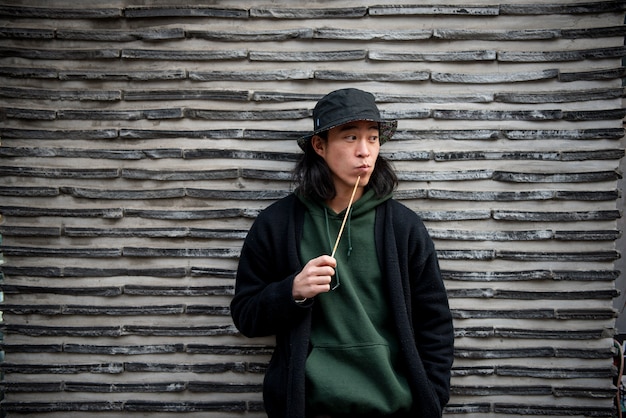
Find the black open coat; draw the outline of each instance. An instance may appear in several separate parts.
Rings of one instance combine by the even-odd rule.
[[[264,405],[269,418],[305,418],[305,364],[308,351],[312,312],[315,307],[314,299],[297,305],[292,298],[292,285],[295,275],[303,269],[299,256],[299,244],[303,229],[305,207],[295,195],[291,194],[263,211],[252,226],[244,243],[237,273],[235,295],[231,303],[231,313],[235,324],[242,334],[249,337],[276,335],[276,347],[265,376],[264,385]],[[411,417],[433,418],[441,416],[443,408],[449,399],[450,373],[453,360],[453,326],[446,293],[441,277],[434,246],[420,218],[411,210],[391,198],[376,208],[375,232],[376,250],[386,288],[382,289],[388,296],[408,380],[413,394],[414,406]]]

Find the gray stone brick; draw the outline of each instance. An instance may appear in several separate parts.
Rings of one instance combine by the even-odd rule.
[[[0,132],[4,138],[21,139],[47,139],[51,140],[68,139],[112,139],[118,137],[118,133],[117,129],[105,129],[83,130],[72,130],[68,129],[54,130],[32,129],[21,129],[5,128],[0,130]]]
[[[505,72],[469,74],[470,73],[449,73],[433,72],[431,76],[432,82],[451,83],[484,84],[506,83],[517,82],[523,82],[552,79],[558,77],[560,73],[558,69],[549,69],[538,71],[529,71],[510,73]]]
[[[481,241],[524,241],[547,240],[554,239],[555,234],[551,231],[547,230],[517,231],[480,231],[458,230],[438,230],[428,229],[431,237],[438,240],[458,240]]]
[[[554,238],[558,240],[571,241],[612,241],[616,240],[621,237],[622,234],[621,231],[613,230],[596,230],[588,231],[582,230],[580,231],[555,231]]]
[[[622,176],[615,171],[580,172],[576,173],[518,173],[499,171],[494,171],[492,177],[496,181],[523,183],[580,183],[611,181],[616,180]]]
[[[544,62],[577,61],[589,59],[601,59],[618,58],[626,56],[626,47],[610,47],[606,48],[601,48],[586,50],[573,50],[551,51],[501,51],[497,53],[497,60],[504,62]]]
[[[129,295],[154,296],[223,296],[225,295],[230,296],[234,294],[234,288],[231,286],[183,286],[158,286],[136,285],[125,285],[123,289],[123,293]]]
[[[28,197],[50,197],[59,195],[59,189],[52,187],[0,187],[0,196]]]
[[[378,6],[370,6],[368,10],[370,16],[416,15],[423,15],[427,16],[434,15],[452,15],[475,16],[495,16],[499,14],[499,8],[496,6],[485,6],[447,5],[382,5]]]
[[[0,46],[0,57],[9,58],[13,58],[53,60],[90,60],[113,59],[119,59],[122,53],[117,49],[108,49],[104,48],[100,49],[38,49],[29,48],[8,47]]]
[[[293,162],[297,160],[299,154],[291,153],[266,152],[260,151],[233,150],[223,149],[219,150],[211,149],[193,149],[185,150],[183,156],[186,159],[246,159],[255,160],[278,161],[282,161]]]
[[[561,32],[563,38],[568,39],[598,38],[611,37],[624,37],[626,34],[626,28],[625,24],[620,26],[602,27],[587,28],[581,29],[562,29]]]
[[[55,36],[55,31],[51,29],[32,28],[24,27],[4,27],[0,29],[0,39],[5,38],[30,39],[53,39]]]
[[[97,296],[110,297],[122,295],[122,287],[118,286],[100,287],[66,287],[26,286],[22,285],[0,284],[0,288],[4,294],[19,294],[23,295],[28,294],[53,294],[79,296]]]
[[[13,87],[0,87],[0,96],[13,99],[57,100],[88,101],[119,101],[121,98],[121,92],[117,90],[58,90],[31,88]]]
[[[324,80],[343,81],[391,81],[404,82],[427,81],[430,77],[430,72],[426,71],[404,72],[359,72],[349,71],[327,70],[319,70],[314,73],[314,79]]]
[[[262,384],[229,383],[212,382],[189,381],[188,388],[191,392],[226,393],[256,393],[262,391]]]
[[[565,151],[560,154],[560,161],[574,161],[597,160],[602,160],[621,159],[624,155],[624,149],[602,149],[595,151]]]
[[[214,277],[219,278],[234,279],[236,272],[233,270],[221,269],[217,268],[205,267],[192,266],[190,270],[190,275],[193,277]]]
[[[172,28],[165,27],[161,28],[152,28],[133,30],[82,30],[56,29],[56,37],[60,39],[110,42],[130,42],[138,40],[142,40],[151,41],[160,40],[181,39],[185,38],[185,32],[183,28]]]
[[[575,15],[580,14],[618,12],[623,10],[623,5],[618,1],[603,1],[599,2],[584,2],[576,4],[562,3],[534,4],[504,4],[500,5],[500,13],[504,15],[539,15],[562,14],[571,14]]]
[[[187,384],[183,382],[128,383],[104,383],[82,382],[64,382],[63,389],[67,392],[81,392],[104,393],[126,393],[130,392],[137,393],[160,393],[181,392],[187,389]]]
[[[570,121],[582,121],[605,120],[622,120],[626,114],[626,109],[619,108],[617,109],[597,110],[591,111],[573,111],[563,112],[563,119]]]
[[[364,17],[367,13],[368,8],[364,7],[336,8],[260,8],[254,7],[249,10],[250,16],[252,18],[290,19],[321,19],[344,18],[353,18]]]
[[[62,327],[35,325],[18,325],[6,324],[0,328],[6,334],[15,334],[34,337],[49,336],[91,337],[119,337],[121,334],[121,328],[116,326],[102,327],[91,326],[83,327]]]
[[[42,208],[30,207],[8,206],[0,206],[0,211],[4,216],[27,217],[44,217],[48,216],[61,217],[81,217],[90,218],[99,217],[107,219],[123,218],[123,209],[119,208],[87,209],[61,208]]]
[[[483,261],[488,260],[492,260],[496,259],[496,250],[437,250],[437,255],[439,259],[444,260],[479,260]]]
[[[236,31],[220,31],[208,30],[186,29],[186,36],[190,38],[209,39],[207,40],[230,42],[267,42],[286,41],[294,39],[312,39],[314,34],[314,30],[310,28],[295,28],[293,29],[271,29],[260,31],[246,31],[242,30]]]
[[[114,70],[58,70],[58,78],[61,80],[104,80],[110,81],[121,80],[147,81],[154,80],[183,80],[187,78],[187,72],[182,69],[171,69],[173,70],[135,71],[130,70],[126,71]]]
[[[97,179],[111,179],[120,177],[120,170],[115,168],[108,169],[72,168],[33,167],[19,166],[0,166],[0,176],[32,177],[53,178]]]
[[[57,237],[61,236],[61,227],[43,227],[15,226],[0,226],[0,235],[6,236],[29,237]]]
[[[502,251],[497,251],[497,258],[510,260],[533,261],[559,261],[563,262],[584,261],[590,262],[605,261],[612,261],[619,258],[619,253],[616,251],[604,251],[572,252],[524,252]]]
[[[189,71],[189,79],[196,81],[273,81],[296,80],[304,80],[311,79],[315,76],[312,70],[286,70],[260,71]]]
[[[185,326],[177,327],[129,325],[123,325],[123,335],[157,336],[171,336],[180,337],[184,336],[199,337],[235,335],[239,332],[231,325],[190,326]]]
[[[134,355],[155,354],[176,353],[184,351],[184,344],[170,344],[148,345],[129,346],[127,345],[102,345],[80,344],[63,344],[63,351],[67,353],[84,354],[115,355]]]
[[[189,229],[185,227],[159,228],[86,228],[67,227],[63,228],[63,235],[74,237],[134,237],[155,238],[159,237],[176,238],[191,236]]]
[[[42,120],[52,120],[56,119],[57,115],[56,111],[41,109],[35,109],[15,108],[5,107],[0,109],[0,118],[5,119],[19,119]]]
[[[365,60],[367,53],[365,50],[341,50],[337,51],[298,51],[294,52],[276,51],[249,51],[249,57],[250,61],[265,61],[288,62],[321,62],[346,61]]]
[[[222,200],[277,200],[291,193],[287,190],[265,190],[257,191],[235,190],[214,190],[190,188],[186,188],[186,196],[199,199]],[[1,193],[1,187],[0,189],[0,195]]]
[[[57,110],[58,119],[97,120],[127,120],[131,121],[143,119],[153,120],[176,119],[180,119],[185,116],[182,108],[171,108],[167,109],[128,110],[111,111],[95,110]]]
[[[137,101],[178,100],[190,100],[194,99],[201,100],[216,100],[239,101],[248,101],[249,97],[248,91],[236,91],[232,90],[228,91],[218,90],[196,90],[182,89],[170,90],[166,89],[150,90],[137,90],[126,90],[123,92],[124,100],[131,101]]]
[[[448,221],[471,220],[485,220],[491,218],[491,211],[487,210],[448,210],[450,211],[442,210],[434,210],[432,211],[417,211],[418,215],[425,221]]]
[[[402,181],[451,181],[474,180],[479,180],[492,179],[495,173],[491,170],[463,170],[459,171],[396,171],[398,178]]]
[[[118,18],[122,16],[122,10],[118,8],[71,8],[73,7],[61,8],[38,7],[15,5],[17,6],[3,5],[0,8],[0,14],[4,16],[9,16],[17,18],[33,18],[56,19],[105,19]]]
[[[135,306],[118,306],[110,305],[102,306],[80,305],[71,305],[63,306],[60,313],[64,315],[82,315],[86,316],[93,315],[121,316],[162,315],[179,315],[185,312],[185,306],[181,304],[176,305],[157,305]]]
[[[505,120],[545,121],[562,119],[564,113],[560,110],[522,110],[518,111],[500,110],[445,110],[432,110],[432,117],[435,119],[460,120],[494,120],[498,121]]]
[[[157,248],[135,247],[123,247],[123,255],[127,257],[191,257],[214,258],[235,258],[239,256],[239,250],[224,248]]]
[[[515,30],[483,30],[461,29],[435,29],[432,36],[437,39],[450,40],[475,40],[505,41],[540,40],[547,40],[561,38],[562,29],[537,29]]]
[[[234,110],[230,111],[226,110],[194,109],[185,109],[185,117],[193,119],[220,120],[265,120],[288,119],[303,119],[311,116],[311,111],[308,109],[295,109],[279,110],[257,111],[240,111]]]
[[[53,68],[27,67],[0,66],[0,75],[4,77],[19,78],[53,79],[58,78],[58,71]]]
[[[157,199],[168,199],[184,197],[185,195],[185,188],[175,188],[151,190],[107,190],[91,189],[72,187],[61,187],[60,191],[64,194],[70,195],[77,198],[113,200],[134,200]]]
[[[620,139],[624,134],[624,129],[620,128],[607,128],[605,129],[584,129],[562,130],[513,130],[503,131],[505,137],[514,140],[527,140],[548,139],[571,140],[607,139]]]
[[[436,52],[438,51],[428,52],[390,52],[378,50],[370,50],[368,54],[368,58],[375,61],[426,62],[443,62],[492,61],[496,61],[496,51],[488,50],[466,51]]]
[[[314,38],[319,39],[348,40],[368,41],[373,40],[398,41],[411,41],[428,39],[433,36],[433,31],[429,29],[415,30],[405,30],[383,31],[367,29],[354,29],[332,28],[316,28],[314,34]]]
[[[493,412],[507,415],[524,414],[529,414],[552,415],[556,414],[564,416],[579,415],[584,415],[596,417],[610,417],[613,415],[612,408],[608,407],[575,407],[564,405],[552,405],[548,404],[530,405],[510,403],[495,403],[493,407]]]
[[[180,209],[176,210],[161,210],[139,209],[124,209],[124,215],[130,217],[136,217],[150,219],[175,220],[203,220],[212,219],[235,218],[242,217],[244,214],[241,209],[213,209],[184,210]]]
[[[122,49],[119,54],[122,59],[143,60],[153,60],[192,61],[213,61],[236,60],[242,60],[248,57],[248,50],[168,50],[146,49]]]
[[[75,412],[121,412],[124,407],[124,402],[92,401],[68,402],[56,401],[58,402],[46,402],[28,401],[26,402],[7,402],[2,406],[3,411],[26,414],[33,413]]]
[[[619,68],[603,70],[586,71],[570,72],[566,72],[560,71],[558,76],[559,80],[563,82],[582,81],[605,80],[609,80],[623,77],[625,72],[625,67],[619,67]]]
[[[151,18],[186,17],[210,17],[217,18],[244,19],[248,18],[248,11],[241,8],[222,8],[206,6],[128,6],[124,8],[124,17],[131,19],[138,18]]]
[[[499,210],[494,210],[493,215],[494,219],[498,220],[521,221],[530,221],[541,222],[545,221],[552,222],[590,221],[607,220],[613,220],[617,219],[621,216],[619,212],[614,210],[602,211],[569,211],[563,212],[555,211],[543,212]]]
[[[61,392],[63,389],[63,382],[30,382],[26,383],[22,382],[0,382],[0,387],[3,392],[14,393],[18,392],[29,393],[34,393],[41,392],[45,393],[50,392]]]
[[[273,352],[274,348],[273,346],[254,345],[242,345],[238,346],[226,345],[217,345],[195,344],[187,344],[186,351],[190,353],[199,354],[206,354],[227,355],[231,354],[248,355],[269,355]]]
[[[610,100],[619,98],[623,96],[623,89],[596,89],[572,91],[556,91],[524,92],[496,93],[494,97],[496,101],[508,103],[556,103],[577,102],[597,100]]]
[[[79,247],[70,248],[54,247],[56,248],[40,247],[12,246],[5,246],[0,247],[5,256],[20,257],[82,257],[109,258],[120,257],[122,253],[121,249],[115,248],[77,248]]]
[[[124,403],[123,409],[127,412],[156,412],[179,413],[210,412],[220,412],[225,413],[242,412],[247,411],[246,402],[240,401],[205,402],[195,401],[140,401],[132,400]]]

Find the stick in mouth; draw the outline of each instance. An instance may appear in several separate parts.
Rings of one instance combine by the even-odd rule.
[[[334,257],[341,237],[343,232],[344,227],[350,211],[356,191],[358,187],[360,180],[360,176],[358,176],[351,195],[348,206],[345,213],[339,232],[330,257]]]

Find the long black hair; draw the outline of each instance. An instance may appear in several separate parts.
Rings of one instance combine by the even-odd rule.
[[[316,153],[312,145],[312,141],[308,140],[305,146],[304,151],[293,170],[293,179],[297,192],[306,197],[315,200],[322,201],[326,201],[330,200],[336,196],[336,192],[331,171],[325,160]],[[389,162],[379,154],[375,163],[375,166],[369,181],[367,188],[374,190],[376,197],[383,197],[391,193],[398,186],[398,179],[394,169]],[[327,141],[327,132],[323,132],[318,135],[325,141]]]

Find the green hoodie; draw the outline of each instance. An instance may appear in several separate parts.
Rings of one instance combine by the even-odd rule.
[[[374,236],[375,207],[391,197],[376,198],[370,189],[353,205],[336,252],[337,267],[332,286],[339,285],[334,291],[318,295],[313,309],[313,321],[311,335],[311,350],[306,362],[307,392],[307,409],[313,413],[348,414],[389,414],[410,409],[412,401],[411,393],[398,361],[399,344],[393,326],[380,268],[376,254]],[[308,209],[305,219],[300,256],[303,264],[323,254],[330,254],[335,243],[345,212],[337,214],[325,205],[299,197]]]

